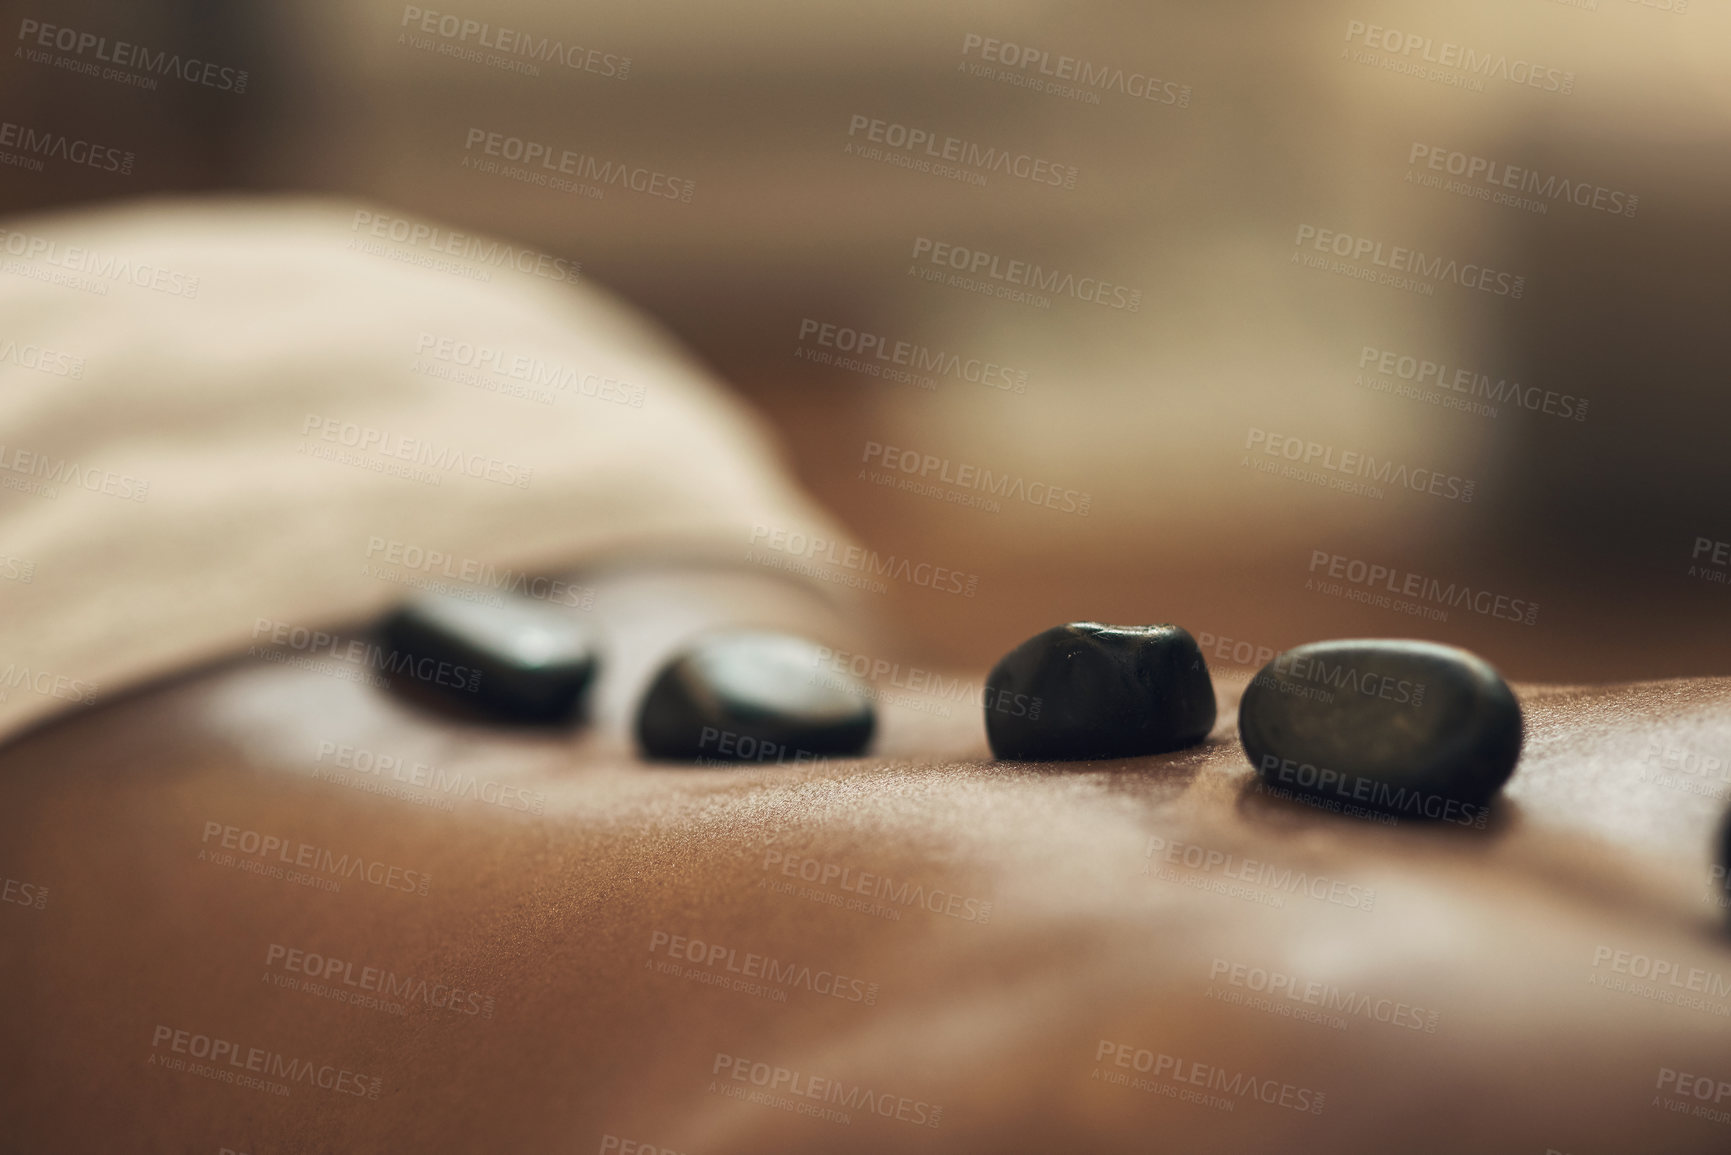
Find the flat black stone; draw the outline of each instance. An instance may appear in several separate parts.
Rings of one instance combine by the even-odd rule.
[[[822,660],[825,652],[808,640],[776,633],[733,631],[704,638],[671,659],[651,683],[639,711],[636,734],[645,753],[652,758],[733,762],[802,762],[825,756],[847,756],[864,752],[875,727],[875,714],[867,687],[850,676],[830,671]]]
[[[386,619],[379,630],[391,657],[386,670],[393,682],[417,697],[433,697],[465,706],[488,717],[524,722],[568,721],[581,713],[583,696],[597,668],[598,652],[593,630],[569,610],[526,598],[510,598],[496,607],[441,595],[427,595],[406,603]]]
[[[1083,621],[1047,629],[1013,649],[993,667],[986,682],[984,708],[988,740],[995,758],[1026,761],[1079,760],[1138,756],[1175,750],[1200,742],[1211,731],[1217,712],[1211,679],[1197,644],[1186,630],[1170,625],[1118,627]]]
[[[1239,732],[1247,755],[1269,793],[1285,791],[1326,802],[1328,809],[1362,808],[1400,816],[1483,826],[1487,804],[1513,772],[1522,745],[1523,717],[1513,692],[1493,667],[1468,651],[1431,642],[1396,640],[1343,640],[1307,644],[1280,654],[1253,678],[1240,701]]]

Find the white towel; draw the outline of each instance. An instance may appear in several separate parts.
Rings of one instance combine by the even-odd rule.
[[[144,679],[285,637],[306,648],[312,630],[374,616],[422,582],[574,600],[571,590],[516,578],[631,551],[739,561],[780,531],[834,539],[841,535],[792,485],[764,428],[653,325],[584,281],[566,259],[356,204],[274,198],[175,201],[0,221],[0,741],[53,712],[100,700]]]

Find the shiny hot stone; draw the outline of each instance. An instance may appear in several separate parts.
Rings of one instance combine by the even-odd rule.
[[[856,679],[830,670],[824,661],[827,651],[804,639],[781,634],[739,631],[704,638],[673,658],[653,680],[640,709],[636,734],[645,753],[656,758],[737,762],[801,762],[824,756],[861,754],[872,736],[875,716],[868,689]]]
[[[1350,813],[1354,807],[1401,816],[1483,826],[1487,804],[1513,772],[1522,745],[1522,713],[1513,692],[1493,667],[1468,651],[1435,643],[1397,640],[1343,640],[1306,644],[1279,655],[1253,678],[1240,700],[1239,731],[1247,755],[1269,793],[1287,792],[1321,802],[1327,809]]]
[[[1215,724],[1216,706],[1211,679],[1196,642],[1186,630],[1170,625],[1118,627],[1083,621],[1055,627],[1032,637],[1001,658],[987,678],[984,703],[987,734],[994,757],[1022,761],[1077,760],[1138,756],[1174,750],[1200,742]]]
[[[564,721],[580,713],[582,699],[597,667],[597,648],[591,628],[567,609],[524,598],[509,598],[503,605],[495,606],[439,595],[416,598],[393,613],[380,628],[384,643],[392,653],[388,669],[405,688],[467,704],[479,712],[505,719],[538,722]]]

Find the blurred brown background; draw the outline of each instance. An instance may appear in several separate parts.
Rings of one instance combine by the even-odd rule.
[[[358,198],[517,239],[570,260],[656,315],[771,417],[805,483],[875,549],[979,575],[971,600],[895,582],[874,601],[928,659],[983,666],[1024,636],[1061,619],[1166,620],[1261,651],[1337,635],[1422,635],[1473,647],[1520,679],[1581,680],[1731,672],[1731,586],[1688,576],[1696,539],[1731,541],[1731,407],[1724,320],[1731,302],[1731,13],[1702,3],[1677,11],[1632,1],[1475,0],[1465,3],[927,3],[559,4],[462,0],[461,7],[330,0],[303,4],[8,4],[9,52],[0,73],[6,121],[132,151],[130,175],[59,163],[0,167],[4,212],[172,192],[295,190]],[[1473,480],[1471,503],[1395,488],[1376,499],[1265,474],[1243,464],[1255,429]],[[1355,384],[1366,346],[1469,369],[1588,402],[1584,421],[1498,404],[1496,416],[1462,412]],[[1429,621],[1305,588],[1317,550],[1539,604],[1531,627],[1456,608]],[[1306,224],[1523,276],[1520,300],[1443,281],[1427,295],[1294,264]],[[1140,290],[1136,312],[1057,295],[1045,309],[910,276],[918,237]],[[473,133],[495,132],[694,182],[689,203],[609,185],[598,199],[464,167]],[[861,478],[874,442],[1088,496],[1088,515],[1002,498],[996,510],[900,491]],[[806,360],[825,322],[1025,372],[1024,393],[939,375],[931,389]],[[982,184],[850,153],[874,118],[1075,168],[1074,188],[988,171]],[[1415,144],[1639,197],[1632,217],[1550,198],[1541,212],[1416,182]],[[85,56],[37,47],[45,24],[247,70],[245,92],[165,76],[151,89],[74,69]],[[1538,86],[1496,76],[1465,86],[1403,72],[1448,43],[1545,70]],[[1157,77],[1160,99],[1136,98],[1109,79],[1053,93],[1027,84],[1066,56],[1099,76]],[[1039,53],[1025,68],[980,59],[988,38]],[[1397,31],[1410,53],[1366,47],[1370,26]],[[549,40],[567,59],[534,55]]]

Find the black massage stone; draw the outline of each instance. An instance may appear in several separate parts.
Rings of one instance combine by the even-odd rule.
[[[1139,756],[1181,749],[1204,740],[1215,722],[1216,704],[1211,678],[1196,642],[1186,630],[1173,625],[1115,626],[1081,621],[1048,629],[1016,647],[997,663],[987,678],[984,704],[987,736],[995,758],[1026,761],[1083,760]]]
[[[583,696],[595,673],[599,656],[593,630],[570,610],[525,598],[511,597],[498,606],[442,595],[427,595],[406,603],[386,619],[380,630],[385,646],[392,651],[389,669],[400,675],[407,689],[458,701],[485,715],[509,721],[558,722],[580,715]]]
[[[1276,657],[1253,678],[1240,701],[1239,730],[1245,752],[1266,788],[1326,800],[1330,809],[1354,807],[1407,817],[1483,825],[1484,808],[1512,774],[1522,746],[1523,716],[1512,690],[1492,666],[1465,650],[1429,642],[1373,639],[1318,642],[1294,648]]]
[[[735,631],[705,637],[671,659],[651,683],[637,718],[637,737],[649,757],[687,761],[800,763],[824,756],[848,756],[863,753],[874,731],[875,714],[868,688],[853,677],[828,670],[822,658],[828,652],[802,638],[766,632]]]

